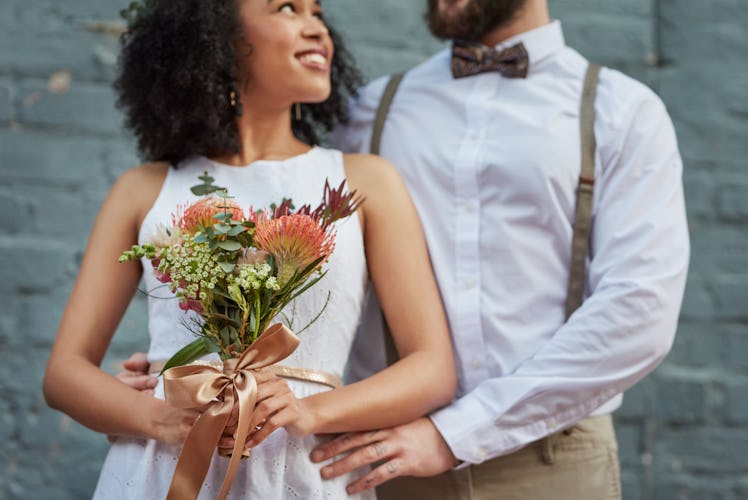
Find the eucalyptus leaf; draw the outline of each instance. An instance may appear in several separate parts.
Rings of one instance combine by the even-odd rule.
[[[223,241],[217,242],[217,246],[222,249],[230,252],[237,251],[241,249],[241,245],[239,242],[232,240],[227,240]]]
[[[225,273],[229,273],[233,272],[236,266],[236,264],[231,262],[218,262],[218,264]]]
[[[212,191],[209,191],[210,188],[206,186],[202,185],[198,185],[191,188],[190,189],[192,193],[198,196],[203,196],[210,193]]]

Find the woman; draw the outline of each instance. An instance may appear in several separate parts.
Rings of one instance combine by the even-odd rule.
[[[161,223],[167,223],[176,203],[184,203],[198,175],[206,170],[244,206],[260,207],[289,196],[298,204],[318,203],[325,178],[335,185],[343,179],[367,199],[357,213],[338,228],[337,245],[324,280],[298,299],[296,311],[300,325],[315,315],[330,290],[330,303],[321,318],[302,335],[302,346],[283,364],[341,374],[362,309],[367,272],[379,296],[401,360],[370,379],[332,390],[311,382],[283,380],[259,371],[258,406],[252,425],[260,429],[250,436],[251,458],[242,462],[230,494],[234,498],[343,498],[350,478],[322,482],[307,456],[320,434],[387,427],[406,422],[449,402],[455,390],[455,376],[447,327],[419,221],[402,182],[391,165],[378,157],[343,154],[313,146],[318,130],[328,130],[345,115],[344,93],[359,84],[340,44],[324,22],[318,1],[242,0],[152,0],[139,12],[125,35],[118,82],[119,101],[144,157],[155,161],[131,169],[118,179],[101,209],[89,239],[80,271],[63,316],[45,376],[44,389],[47,402],[94,430],[119,436],[104,463],[95,498],[165,498],[180,448],[198,412],[173,408],[162,399],[163,387],[156,387],[156,397],[133,390],[98,368],[142,275],[149,290],[156,286],[150,267],[116,263],[122,250],[144,240]],[[194,337],[180,324],[181,313],[175,300],[149,299],[150,362],[164,360]],[[200,498],[215,498],[228,460],[214,456]]]

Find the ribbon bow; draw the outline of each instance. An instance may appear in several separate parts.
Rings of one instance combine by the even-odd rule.
[[[209,468],[212,457],[233,409],[234,403],[238,399],[239,413],[235,442],[228,469],[217,499],[225,499],[237,471],[257,397],[257,383],[252,371],[273,365],[286,358],[296,349],[300,342],[297,336],[285,326],[279,323],[271,326],[262,333],[254,343],[237,358],[225,360],[223,372],[211,366],[201,365],[190,365],[171,368],[164,373],[164,388],[168,403],[179,408],[198,408],[209,405],[194,424],[183,446],[166,500],[179,500],[197,497]]]
[[[452,73],[455,78],[460,78],[474,75],[485,72],[497,71],[503,76],[509,78],[525,78],[528,72],[529,60],[528,54],[524,46],[521,42],[501,51],[485,46],[479,43],[455,40],[453,44],[451,64]]]

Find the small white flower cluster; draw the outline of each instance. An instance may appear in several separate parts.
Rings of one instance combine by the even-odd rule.
[[[270,274],[272,270],[271,266],[266,263],[248,264],[237,266],[238,271],[238,275],[234,277],[233,281],[241,287],[245,293],[255,290],[259,290],[264,287],[269,290],[277,291],[281,288],[276,278]]]
[[[168,273],[171,279],[168,287],[179,296],[197,300],[201,300],[201,290],[212,290],[218,281],[225,278],[226,274],[214,259],[211,251],[205,243],[196,243],[189,237],[182,244],[164,248],[158,268],[160,272]]]

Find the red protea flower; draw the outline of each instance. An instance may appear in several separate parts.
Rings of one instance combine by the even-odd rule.
[[[281,287],[285,285],[295,272],[300,272],[320,258],[319,267],[333,254],[335,232],[323,230],[315,219],[308,215],[302,214],[291,214],[272,219],[261,217],[256,221],[256,229],[254,241],[257,248],[268,252],[275,257],[278,268],[278,282]]]
[[[313,210],[308,203],[295,212],[309,215],[319,222],[324,230],[330,225],[336,221],[347,217],[355,212],[364,200],[363,196],[358,195],[357,191],[347,192],[345,179],[336,189],[332,189],[327,179],[324,188],[323,199],[322,203]]]
[[[179,216],[176,225],[181,229],[191,233],[195,233],[204,227],[210,226],[219,221],[214,218],[216,214],[229,213],[233,221],[240,221],[244,219],[244,214],[239,204],[232,200],[215,196],[211,196],[203,198],[185,208],[180,218]]]

